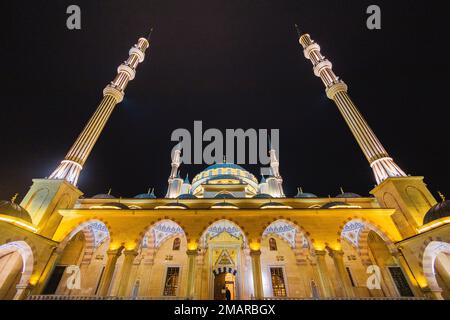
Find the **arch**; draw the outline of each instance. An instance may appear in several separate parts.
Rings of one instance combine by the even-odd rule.
[[[25,285],[29,284],[30,279],[33,272],[34,266],[34,257],[33,252],[30,246],[24,241],[15,241],[4,244],[0,246],[0,257],[6,254],[13,252],[18,252],[22,259],[22,274],[18,284]]]
[[[314,251],[311,240],[308,235],[306,231],[295,223],[288,220],[282,219],[278,219],[269,224],[264,230],[262,234],[262,238],[271,236],[275,236],[285,242],[291,247],[294,252],[298,264],[302,264],[306,263],[308,253],[312,254]]]
[[[417,212],[420,212],[425,209],[427,208],[423,208],[423,204],[421,205],[422,204],[415,199],[421,199],[429,209],[432,205],[423,192],[417,188],[413,186],[407,186],[405,190],[407,195],[414,206]]]
[[[63,239],[58,246],[58,251],[62,252],[69,242],[75,235],[81,231],[84,235],[85,239],[85,243],[84,252],[81,264],[89,264],[92,258],[96,248],[106,239],[110,238],[110,234],[108,228],[104,222],[100,220],[89,220],[80,224],[76,227]],[[102,232],[101,238],[99,234]]]
[[[147,227],[140,240],[139,245],[141,249],[143,248],[147,249],[142,253],[142,258],[145,264],[153,264],[155,254],[158,248],[165,242],[173,238],[177,237],[182,236],[186,237],[185,231],[176,221],[169,219],[165,219],[156,222],[148,227]],[[180,243],[181,245],[181,238]]]
[[[237,269],[232,267],[218,267],[212,270],[212,271],[215,276],[216,276],[222,273],[232,273],[235,277],[237,273]]]
[[[436,279],[435,270],[435,261],[437,257],[440,253],[450,254],[450,243],[439,241],[431,241],[426,247],[424,251],[422,262],[423,266],[423,272],[428,284],[429,288],[433,291],[442,291]]]
[[[240,225],[233,221],[228,219],[219,219],[210,224],[204,228],[201,234],[200,239],[200,247],[206,247],[208,238],[208,234],[210,239],[214,238],[224,232],[226,232],[237,239],[242,239],[245,247],[248,243],[247,237],[243,230],[243,229]]]
[[[353,219],[349,219],[342,227],[339,233],[341,239],[343,239],[347,241],[351,244],[357,249],[363,263],[369,265],[372,263],[369,256],[368,239],[369,234],[371,231],[376,233],[383,240],[391,254],[396,254],[398,250],[393,242],[387,234],[374,224],[364,219],[355,218]]]

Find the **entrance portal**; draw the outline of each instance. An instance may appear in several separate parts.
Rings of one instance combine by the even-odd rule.
[[[226,295],[227,289],[229,292],[230,300],[234,300],[236,295],[235,286],[235,277],[236,276],[231,273],[222,273],[215,275],[214,282],[214,300],[226,300],[227,298],[227,293]]]

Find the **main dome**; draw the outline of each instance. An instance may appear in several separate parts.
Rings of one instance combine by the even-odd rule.
[[[214,185],[233,185],[244,184],[248,185],[256,191],[258,187],[258,181],[256,177],[242,167],[236,164],[230,163],[217,163],[209,166],[201,172],[194,177],[192,181],[192,193],[196,195],[196,189],[200,186],[205,184]]]

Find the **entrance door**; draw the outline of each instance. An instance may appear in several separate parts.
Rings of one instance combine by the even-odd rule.
[[[227,289],[229,292],[230,300],[234,300],[235,298],[235,277],[233,274],[229,273],[221,273],[217,275],[216,275],[214,279],[214,300],[226,300],[226,295]]]
[[[55,266],[55,268],[46,285],[45,289],[43,290],[43,294],[55,294],[63,275],[66,268],[66,266],[65,266],[57,265],[59,266]]]

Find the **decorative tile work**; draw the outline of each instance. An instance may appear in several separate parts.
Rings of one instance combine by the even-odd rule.
[[[359,240],[361,231],[366,227],[363,223],[354,221],[355,222],[350,222],[345,225],[342,231],[341,236],[346,239],[353,245],[358,248],[359,246]]]

